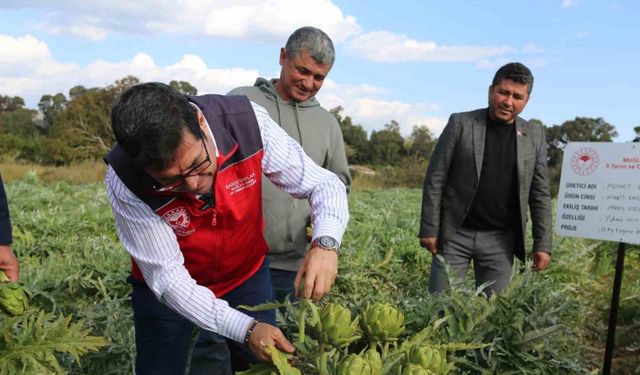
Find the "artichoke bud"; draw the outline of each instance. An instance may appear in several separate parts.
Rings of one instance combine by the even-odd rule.
[[[362,316],[361,323],[363,330],[371,341],[383,342],[396,341],[405,328],[404,325],[404,316],[402,312],[396,308],[386,303],[376,303],[367,306]]]
[[[322,329],[322,340],[327,343],[337,348],[341,348],[347,346],[352,342],[357,340],[361,337],[358,331],[358,318],[351,322],[351,312],[347,307],[332,303],[328,303],[320,310],[320,318]]]
[[[434,375],[437,374],[430,370],[426,369],[425,369],[419,365],[415,364],[410,364],[402,370],[402,375]]]
[[[32,293],[19,282],[2,282],[0,285],[0,309],[10,315],[14,316],[21,315],[28,307],[28,302]]]
[[[367,360],[371,368],[371,375],[382,375],[383,364],[381,356],[379,352],[374,348],[369,348],[364,354],[364,359]]]
[[[350,354],[339,364],[337,375],[371,375],[372,371],[370,366],[368,362],[362,357],[358,355],[354,354]]]
[[[418,365],[425,369],[431,370],[435,374],[446,374],[451,370],[453,366],[447,363],[446,356],[446,352],[442,349],[437,349],[430,346],[412,346],[408,353],[408,360],[410,363]]]

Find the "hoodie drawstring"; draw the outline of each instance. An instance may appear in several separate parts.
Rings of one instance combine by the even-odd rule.
[[[294,104],[294,116],[299,137],[299,142],[302,147],[303,145],[302,134],[299,119],[299,109],[298,104],[296,101]],[[277,93],[275,96],[278,115],[278,123],[282,128],[283,126],[283,120],[282,116],[281,111],[279,96]]]
[[[296,124],[299,136],[300,144],[302,147],[303,145],[303,141],[302,136],[299,119],[298,104],[299,103],[295,102],[295,116]]]
[[[278,114],[278,126],[279,124],[282,128],[282,120],[281,111],[279,103],[279,97],[276,93],[275,97],[276,101],[276,105]]]

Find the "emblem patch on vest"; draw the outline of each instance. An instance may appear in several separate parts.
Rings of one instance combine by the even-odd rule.
[[[195,232],[195,229],[189,229],[189,225],[191,221],[190,215],[187,210],[183,207],[179,207],[170,210],[161,217],[171,226],[173,230],[176,235],[182,237],[187,236]]]

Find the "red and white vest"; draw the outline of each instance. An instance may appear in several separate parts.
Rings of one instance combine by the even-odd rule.
[[[263,236],[264,222],[262,214],[261,183],[263,147],[259,128],[251,105],[246,97],[238,96],[205,95],[187,97],[200,108],[209,124],[218,149],[217,168],[213,189],[215,196],[215,206],[203,209],[203,202],[191,194],[157,194],[152,192],[152,178],[136,166],[121,147],[116,145],[105,158],[125,185],[138,197],[155,211],[173,229],[184,257],[186,268],[199,285],[206,286],[218,296],[222,296],[237,287],[253,275],[263,262],[268,246]],[[142,273],[132,259],[132,275],[143,281]]]

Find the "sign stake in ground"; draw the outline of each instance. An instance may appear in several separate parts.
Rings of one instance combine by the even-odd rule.
[[[618,311],[619,307],[620,292],[624,267],[625,251],[625,243],[620,242],[618,246],[614,280],[614,286],[612,294],[611,305],[609,316],[609,320],[605,353],[603,369],[603,375],[607,375],[611,374],[611,366],[612,362],[616,328]]]
[[[619,242],[611,303],[603,369],[603,375],[610,375],[620,295],[625,255],[625,243],[640,244],[640,143],[591,143],[577,142],[567,144],[564,153],[556,220],[556,231],[559,235]]]

